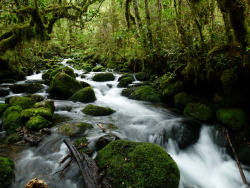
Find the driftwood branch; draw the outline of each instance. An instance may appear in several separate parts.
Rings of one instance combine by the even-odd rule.
[[[238,166],[242,180],[245,185],[249,185],[248,184],[243,171],[240,163],[237,157],[235,150],[233,146],[229,135],[228,130],[224,130],[226,131],[226,137],[229,144],[232,150],[233,154]]]
[[[101,128],[103,132],[106,132],[105,128],[101,125],[97,123],[97,125]]]

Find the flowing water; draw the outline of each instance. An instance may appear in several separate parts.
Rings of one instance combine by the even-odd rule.
[[[55,113],[77,122],[82,121],[90,123],[96,127],[87,132],[87,137],[90,142],[90,147],[94,147],[96,140],[104,134],[96,124],[99,123],[105,127],[109,124],[117,125],[116,129],[107,129],[107,133],[112,133],[123,139],[135,141],[149,142],[158,144],[168,151],[168,152],[177,163],[181,173],[180,188],[237,188],[244,187],[236,162],[226,153],[225,147],[220,145],[217,141],[221,136],[214,126],[202,125],[199,138],[196,143],[184,150],[179,149],[175,140],[165,138],[163,133],[168,131],[185,118],[171,112],[160,105],[150,104],[152,103],[127,99],[126,97],[121,96],[122,89],[116,87],[118,83],[117,80],[122,75],[114,73],[115,77],[115,81],[103,82],[95,82],[91,79],[96,73],[91,72],[83,79],[76,77],[80,81],[84,81],[90,84],[94,89],[97,99],[93,104],[101,106],[105,106],[113,108],[117,112],[109,116],[101,117],[95,117],[87,115],[81,112],[86,103],[66,101],[67,100],[54,100],[56,108]],[[48,136],[40,143],[38,147],[29,147],[22,150],[16,150],[14,155],[10,152],[9,157],[14,159],[16,166],[16,178],[12,185],[13,188],[23,188],[30,179],[36,178],[44,180],[50,187],[57,188],[75,188],[82,187],[82,182],[78,167],[75,163],[63,173],[62,178],[59,178],[58,174],[53,174],[63,168],[58,166],[60,161],[69,151],[63,141],[64,137],[56,133],[57,126],[51,128],[52,134]],[[19,83],[24,83],[28,81],[40,81],[42,73],[28,76],[26,81],[16,82]],[[44,89],[36,93],[46,98],[50,96],[46,92],[48,86],[44,85]],[[250,180],[250,169],[247,165],[243,167],[247,180]],[[78,75],[82,75],[82,71],[74,70]],[[6,84],[0,84],[1,88],[7,86]],[[61,63],[66,65],[66,59]],[[0,102],[4,102],[4,96]],[[10,96],[16,95],[11,92]]]

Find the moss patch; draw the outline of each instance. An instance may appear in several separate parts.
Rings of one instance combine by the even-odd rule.
[[[119,82],[117,87],[119,88],[126,87],[133,82],[133,79],[130,77],[126,77],[122,79],[121,78],[120,82]]]
[[[87,105],[86,105],[84,109],[81,111],[84,112],[86,114],[96,116],[105,116],[113,114],[116,111],[108,107],[103,107],[90,104]]]
[[[103,168],[107,167],[107,174],[112,180],[111,184],[115,187],[150,187],[154,188],[156,187],[177,188],[179,184],[180,174],[179,170],[175,162],[165,150],[156,144],[139,142],[134,142],[122,140],[112,142],[99,151],[95,159],[96,162],[99,168]]]
[[[84,134],[84,132],[88,129],[90,129],[94,127],[90,124],[85,122],[69,122],[67,123],[62,125],[58,128],[57,132],[60,134],[67,136],[75,136],[80,134]]]
[[[84,88],[75,93],[75,94],[68,99],[69,100],[76,102],[78,101],[81,102],[92,102],[96,100],[95,92],[94,91],[92,87],[88,87]]]
[[[113,74],[111,73],[98,73],[100,74],[95,74],[93,78],[92,77],[93,81],[103,82],[107,81],[111,81],[115,80],[115,78]]]
[[[9,105],[4,103],[0,103],[0,119],[1,117],[6,110],[9,106]]]
[[[175,105],[178,109],[184,109],[187,104],[192,101],[191,97],[185,92],[179,92],[181,93],[177,93],[174,97],[174,101]]]
[[[52,124],[51,122],[40,116],[33,116],[33,118],[32,116],[26,124],[26,128],[30,130],[34,130],[36,131],[46,127],[50,127]]]
[[[21,113],[21,118],[23,122],[27,122],[30,118],[36,116],[40,116],[48,120],[52,120],[53,115],[51,111],[49,111],[51,110],[43,107],[38,107],[40,108],[34,108],[23,110]]]
[[[219,121],[228,126],[231,130],[236,131],[240,130],[242,127],[246,122],[246,115],[244,111],[238,108],[223,108],[225,109],[221,109],[217,110],[216,114]]]
[[[36,102],[34,99],[28,97],[14,96],[16,97],[12,97],[9,102],[10,105],[13,106],[19,106],[23,109],[25,109],[32,108]]]
[[[9,159],[4,157],[0,157],[0,175],[1,173],[0,180],[0,184],[2,188],[8,188],[10,186],[12,179],[14,179],[15,176],[14,171],[15,166],[13,161]]]

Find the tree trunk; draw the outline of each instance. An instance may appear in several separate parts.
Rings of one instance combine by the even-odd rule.
[[[150,45],[148,46],[152,46],[154,44],[152,43],[153,41],[152,37],[153,39],[151,28],[151,22],[150,13],[148,5],[148,0],[144,0],[145,4],[145,10],[146,18],[147,34],[147,38],[149,42]]]

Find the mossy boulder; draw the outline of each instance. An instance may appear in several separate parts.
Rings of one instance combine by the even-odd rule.
[[[9,106],[9,104],[1,103],[0,104],[0,119],[1,117],[6,110]]]
[[[88,87],[84,88],[75,93],[75,94],[68,99],[69,100],[76,102],[78,101],[81,102],[92,102],[96,100],[95,92],[94,91],[92,87]]]
[[[58,133],[66,136],[70,136],[83,135],[87,129],[90,129],[94,127],[90,124],[85,122],[69,122],[65,124],[64,124],[59,127],[57,131]]]
[[[155,89],[149,86],[142,86],[138,88],[132,88],[125,89],[122,91],[122,95],[125,96],[126,96],[131,99],[147,101],[154,102],[159,102],[161,101],[161,97],[160,96],[155,90]]]
[[[83,69],[87,71],[88,72],[90,72],[92,69],[91,65],[87,64],[82,64],[81,68],[82,66],[82,70]]]
[[[50,127],[52,124],[53,123],[44,118],[38,115],[39,116],[34,116],[30,118],[28,122],[27,122],[25,127],[30,130],[38,131],[39,130],[43,128]]]
[[[79,82],[74,78],[64,73],[60,73],[55,76],[55,77],[52,81],[49,88],[49,93],[54,96],[61,98],[66,99],[70,97],[74,94],[81,89],[82,89],[82,86],[80,82]]]
[[[208,122],[212,120],[214,116],[214,113],[212,109],[208,106],[203,104],[197,103],[192,103],[192,102],[187,104],[184,110],[184,115],[187,117],[191,117],[198,120],[206,122]]]
[[[46,108],[50,110],[53,115],[55,108],[55,106],[54,101],[50,99],[46,99],[46,100],[41,101],[35,104],[34,107],[34,108],[38,108],[42,107]]]
[[[93,68],[92,71],[95,72],[100,72],[105,68],[102,66],[97,66]]]
[[[182,88],[183,90],[183,85],[184,85],[182,81],[179,80],[175,82],[176,83],[171,84],[165,89],[163,91],[163,97],[166,99],[172,99],[177,93],[181,92]]]
[[[21,118],[21,113],[23,109],[19,106],[14,106],[7,108],[7,110],[3,113],[2,118],[2,127],[6,130],[8,134],[15,132],[15,130],[23,125]]]
[[[239,131],[246,122],[246,115],[244,111],[242,109],[238,108],[225,108],[217,110],[216,115],[219,121],[226,125],[230,129],[234,131]]]
[[[14,172],[15,166],[13,161],[9,159],[4,157],[0,157],[0,184],[1,188],[8,188],[11,184],[12,181],[15,177],[15,173]]]
[[[185,92],[179,92],[181,93],[177,93],[174,97],[174,100],[175,106],[179,109],[183,110],[187,104],[191,102],[192,100],[191,96],[189,95]]]
[[[133,82],[133,79],[130,77],[126,77],[122,79],[121,79],[118,84],[117,87],[119,88],[126,87]]]
[[[139,73],[135,73],[135,78],[140,81],[147,81],[149,78],[147,74],[148,73],[142,72],[137,72]]]
[[[134,78],[132,74],[128,73],[123,73],[125,74],[121,74],[123,75],[119,77],[118,80],[119,81],[123,79],[124,78],[129,78],[133,79],[134,82]]]
[[[23,110],[21,113],[21,118],[24,123],[25,123],[32,117],[36,116],[40,116],[46,119],[51,121],[52,119],[53,114],[50,109],[42,107],[38,107],[40,108],[34,108]]]
[[[43,84],[37,83],[30,83],[32,84],[28,84],[26,88],[26,93],[35,93],[44,88],[42,85]]]
[[[74,78],[76,77],[73,69],[67,66],[62,67],[58,68],[57,69],[51,72],[50,76],[50,80],[53,80],[55,76],[59,73],[64,73],[68,75],[73,78]]]
[[[10,105],[13,106],[19,106],[23,109],[25,109],[32,108],[36,102],[34,99],[28,97],[14,96],[16,97],[12,97],[9,102]]]
[[[113,187],[151,187],[178,188],[180,177],[180,173],[177,165],[171,157],[164,149],[157,145],[152,143],[136,142],[122,140],[118,140],[110,143],[97,153],[95,160],[99,168],[104,168],[108,167],[106,171],[109,178],[112,180],[111,183]]]
[[[84,112],[86,114],[94,116],[105,116],[113,114],[116,111],[108,107],[104,107],[98,106],[91,104],[87,104],[89,105],[86,105],[84,109],[81,111]]]
[[[93,78],[92,77],[93,81],[101,82],[110,81],[116,80],[115,79],[115,78],[113,74],[111,73],[97,73],[99,74],[95,74]]]
[[[54,69],[50,69],[46,71],[42,74],[42,79],[45,80],[49,80],[50,79],[50,75],[53,70]]]

